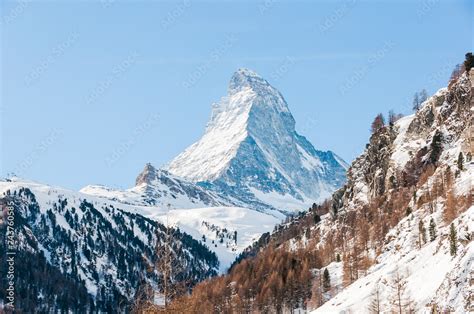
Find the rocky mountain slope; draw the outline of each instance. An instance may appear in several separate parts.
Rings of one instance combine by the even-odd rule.
[[[272,207],[284,211],[300,210],[312,204],[323,200],[344,183],[346,166],[345,162],[331,151],[325,152],[316,150],[307,139],[295,132],[295,121],[282,95],[264,79],[249,69],[239,69],[232,77],[229,84],[228,95],[217,104],[213,105],[212,116],[201,139],[189,147],[165,167],[169,172],[195,182],[200,182],[208,188],[241,202],[251,208],[259,208]]]
[[[471,69],[471,77],[466,72],[449,87],[442,89],[426,101],[416,114],[402,119],[391,129],[382,130],[372,138],[370,146],[349,170],[348,183],[340,195],[338,210],[346,212],[360,210],[361,206],[368,205],[375,199],[393,195],[390,191],[407,186],[411,194],[405,207],[408,214],[388,231],[376,257],[373,266],[367,269],[367,276],[356,277],[351,284],[315,312],[348,311],[368,311],[373,308],[374,300],[380,299],[380,307],[384,309],[394,308],[401,303],[403,308],[412,308],[417,311],[434,309],[464,313],[474,309],[470,298],[472,291],[474,248],[472,240],[474,236],[474,207],[472,203],[474,172],[471,131],[474,110],[472,97],[474,73]],[[397,275],[401,275],[402,295],[400,301],[393,298]],[[453,245],[457,249],[453,255]]]
[[[470,77],[466,72],[429,98],[415,114],[398,120],[394,116],[390,122],[375,128],[365,151],[350,166],[345,186],[333,194],[331,200],[277,226],[272,234],[266,234],[243,254],[225,277],[217,278],[197,286],[190,297],[180,302],[201,311],[215,311],[288,312],[298,309],[326,313],[340,312],[356,313],[453,311],[460,314],[472,311],[472,291],[474,248],[474,209],[472,202],[474,172],[471,130],[473,115],[472,89],[474,76],[472,69]]]

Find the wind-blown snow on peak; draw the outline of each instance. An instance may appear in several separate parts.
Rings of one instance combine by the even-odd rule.
[[[282,210],[300,210],[315,201],[321,201],[344,183],[346,166],[342,160],[331,152],[322,152],[315,149],[309,141],[295,131],[295,121],[283,96],[262,77],[249,69],[239,69],[230,79],[228,95],[212,106],[212,114],[203,137],[170,162],[167,169],[170,173],[197,182],[208,182],[221,193],[242,201],[247,204],[252,203],[259,208],[262,204]]]

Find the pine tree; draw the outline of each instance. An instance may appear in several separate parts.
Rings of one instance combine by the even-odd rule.
[[[469,72],[472,67],[473,69],[474,65],[474,56],[472,52],[468,52],[470,53],[466,53],[465,57],[464,66],[467,72]]]
[[[324,291],[327,292],[331,289],[330,274],[326,267],[323,274],[323,283]]]
[[[433,218],[431,218],[429,226],[429,230],[430,240],[432,243],[436,238],[437,237],[436,230],[436,225]]]
[[[420,102],[420,105],[428,99],[428,94],[426,90],[427,89],[422,89],[419,95],[420,99],[419,98]]]
[[[434,135],[430,146],[431,150],[430,157],[429,155],[429,160],[431,164],[436,164],[441,154],[442,148],[442,133],[438,130],[436,130],[435,135]]]
[[[420,101],[418,92],[414,94],[413,103],[413,111],[417,112],[420,108],[420,103],[421,105]]]
[[[450,253],[452,256],[456,256],[457,252],[457,233],[455,229],[454,224],[451,224],[450,229],[450,237],[449,235],[450,241]]]
[[[462,152],[459,153],[457,164],[458,166],[458,168],[461,172],[462,171],[464,170],[464,157]]]
[[[420,220],[418,228],[419,230],[419,248],[421,248],[422,244],[423,242],[423,244],[427,242],[426,232],[426,228],[424,226],[423,220]]]

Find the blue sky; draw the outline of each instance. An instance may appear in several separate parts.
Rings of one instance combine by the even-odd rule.
[[[408,114],[413,93],[425,87],[430,94],[445,85],[455,64],[463,61],[465,52],[473,50],[473,1],[424,0],[420,1],[194,1],[190,0],[168,1],[36,1],[19,2],[4,0],[1,4],[1,176],[11,172],[42,182],[78,189],[87,184],[100,183],[116,187],[130,187],[147,161],[159,166],[171,159],[201,136],[210,114],[210,105],[226,94],[228,79],[238,67],[248,67],[258,72],[283,93],[297,122],[297,130],[304,135],[319,149],[331,149],[349,162],[362,151],[368,139],[370,122],[377,113],[392,110]]]

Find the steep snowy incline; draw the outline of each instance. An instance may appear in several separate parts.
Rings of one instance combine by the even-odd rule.
[[[283,211],[301,210],[316,201],[321,201],[327,197],[344,183],[347,164],[332,152],[317,151],[308,140],[295,132],[295,121],[282,95],[265,80],[253,71],[246,69],[239,69],[231,78],[227,97],[222,98],[220,103],[213,105],[211,119],[202,138],[174,159],[166,167],[169,172],[195,182],[207,182],[209,188],[248,204],[252,207],[274,207]]]
[[[456,313],[464,313],[470,289],[469,280],[473,274],[474,248],[474,242],[464,242],[464,237],[470,237],[474,227],[474,206],[453,221],[458,230],[463,230],[460,235],[461,240],[458,249],[458,254],[454,257],[450,255],[449,225],[439,229],[440,239],[418,249],[417,239],[419,234],[412,231],[414,227],[420,220],[424,220],[426,224],[433,218],[439,223],[442,219],[438,213],[425,217],[418,216],[405,218],[389,233],[390,241],[384,248],[384,253],[377,258],[377,263],[367,271],[367,275],[357,280],[313,313],[338,313],[342,312],[359,313],[368,313],[374,300],[374,294],[378,287],[382,309],[393,309],[394,285],[394,279],[398,273],[402,278],[405,288],[403,296],[403,302],[407,303],[411,301],[414,308],[429,314],[433,304]]]

